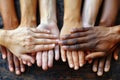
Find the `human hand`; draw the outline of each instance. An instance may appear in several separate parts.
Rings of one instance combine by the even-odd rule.
[[[63,38],[66,39],[68,38],[70,40],[63,40],[61,43],[65,46],[63,47],[66,51],[66,49],[71,50],[80,50],[78,49],[85,50],[100,51],[104,52],[102,54],[100,53],[96,53],[87,55],[86,57],[87,61],[89,59],[91,59],[104,56],[111,52],[111,50],[113,51],[115,47],[118,42],[118,36],[119,34],[117,30],[117,27],[96,27],[92,28],[87,28],[75,29],[73,30],[71,35],[68,35]],[[70,38],[75,38],[73,39]],[[77,33],[74,33],[75,32]],[[110,43],[112,44],[109,44]]]
[[[34,59],[26,54],[25,53],[37,52],[38,51],[52,49],[55,47],[55,44],[53,44],[57,42],[55,40],[51,40],[53,41],[47,39],[45,43],[44,40],[46,39],[42,40],[44,39],[39,39],[44,36],[45,38],[46,36],[46,34],[50,32],[46,30],[38,30],[34,28],[20,27],[18,28],[14,30],[8,31],[6,39],[5,38],[6,42],[5,47],[6,47],[16,56],[21,59],[27,61],[31,61],[29,62],[34,63]],[[46,44],[46,43],[52,43],[47,45]],[[55,37],[51,35],[50,35],[50,37]]]
[[[43,70],[47,70],[49,68],[47,67],[52,67],[53,65],[54,56],[56,61],[57,60],[59,59],[59,45],[57,44],[54,49],[50,50],[44,50],[41,52],[37,52],[36,56],[37,64],[40,68],[41,67],[41,65]],[[42,29],[49,30],[50,31],[50,35],[53,35],[57,37],[58,39],[59,35],[59,31],[58,27],[56,23],[42,23],[36,28],[38,29]],[[49,39],[54,41],[55,40],[57,39],[53,38],[47,37]]]
[[[68,51],[70,50],[64,50],[62,44],[61,47],[61,57],[63,62],[67,61],[66,60],[67,57],[68,63],[70,68],[74,68],[75,70],[79,69],[79,65],[81,68],[85,63],[85,55],[83,51],[79,51],[78,49],[78,51],[74,50]],[[63,26],[60,34],[60,36],[61,40],[63,36],[68,34],[69,36],[71,29],[72,31],[73,25],[75,29],[75,26],[77,28],[81,26],[81,24],[79,21],[78,23],[74,23],[74,25],[71,24],[66,26],[66,25]]]

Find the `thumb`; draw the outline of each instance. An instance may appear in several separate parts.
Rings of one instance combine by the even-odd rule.
[[[103,52],[94,52],[90,54],[89,54],[84,58],[87,60],[88,60],[101,57],[105,56],[105,53]]]

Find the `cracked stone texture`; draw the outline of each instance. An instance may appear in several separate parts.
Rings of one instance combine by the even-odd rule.
[[[92,70],[92,66],[87,64],[88,65],[85,65],[82,69],[81,67],[78,71],[74,71],[74,70],[69,68],[67,63],[63,63],[61,60],[56,62],[55,60],[54,62],[54,66],[50,69],[48,71],[44,71],[40,68],[39,68],[35,65],[34,65],[31,67],[26,67],[26,72],[19,76],[17,76],[13,73],[11,73],[8,69],[8,65],[6,60],[2,60],[1,55],[0,53],[0,80],[120,80],[119,78],[120,76],[120,59],[117,61],[112,60],[111,67],[110,71],[107,73],[103,73],[105,74],[101,77],[97,77],[96,73],[93,73]],[[63,20],[63,0],[57,0],[57,16],[58,20],[59,24],[58,22],[59,30],[62,26],[63,22],[62,18]],[[15,0],[15,4],[17,12],[18,17],[20,20],[20,15],[19,0]],[[116,17],[118,18],[116,24],[119,24],[120,22],[120,16]],[[2,20],[0,16],[0,27],[1,29],[3,25],[2,24]],[[39,23],[39,18],[38,21]]]

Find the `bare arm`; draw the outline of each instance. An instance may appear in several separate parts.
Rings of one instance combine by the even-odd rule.
[[[97,14],[98,16],[98,12],[102,2],[102,0],[85,0],[85,2],[83,12],[83,18],[82,16],[83,23],[83,27],[93,27],[95,25]]]
[[[50,0],[52,1],[46,0],[40,0],[39,2],[40,6],[39,4],[40,8],[40,13],[41,19],[41,23],[46,23],[53,22],[57,23],[56,16],[56,0]]]
[[[81,18],[80,14],[81,8],[81,0],[75,0],[77,1],[69,0],[64,0],[64,25],[68,25],[66,26],[70,25],[70,27],[72,23],[76,22],[80,22]]]
[[[2,19],[3,19],[4,29],[15,29],[18,25],[18,20],[16,14],[14,5],[14,1],[12,0],[0,0],[0,7]]]
[[[119,7],[118,2],[120,1],[116,0],[105,0],[105,7],[104,7],[101,19],[99,25],[112,26],[114,25],[118,12]]]
[[[34,27],[36,26],[36,7],[37,3],[36,5],[37,1],[38,0],[20,0],[21,16],[21,26]]]

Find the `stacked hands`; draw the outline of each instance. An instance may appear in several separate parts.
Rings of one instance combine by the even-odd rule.
[[[61,56],[63,61],[67,61],[65,59],[67,58],[70,68],[74,68],[75,70],[79,69],[79,65],[81,67],[88,61],[92,60],[96,58],[103,57],[107,55],[112,55],[112,51],[113,52],[119,47],[116,45],[118,42],[118,40],[111,35],[116,35],[116,36],[120,35],[118,34],[113,33],[118,31],[115,31],[117,30],[111,31],[111,29],[114,30],[111,27],[107,28],[108,27],[83,28],[69,29],[70,33],[66,35],[62,35],[63,31],[67,28],[62,29],[60,39],[59,41],[59,35],[57,34],[53,34],[51,30],[41,28],[44,26],[47,26],[43,28],[47,28],[48,25],[40,24],[37,28],[19,27],[17,29],[11,30],[6,33],[5,40],[7,40],[5,44],[5,47],[7,47],[8,50],[3,49],[5,48],[3,47],[2,48],[3,58],[6,58],[3,56],[8,56],[8,60],[10,65],[13,66],[13,62],[11,62],[12,58],[11,59],[12,54],[9,53],[12,52],[15,56],[13,56],[14,62],[20,62],[15,65],[15,66],[19,67],[20,65],[21,71],[23,73],[25,68],[23,64],[28,64],[26,65],[31,66],[31,64],[34,64],[36,58],[37,65],[40,67],[42,66],[43,70],[47,70],[48,67],[52,67],[54,55],[55,55],[55,59],[58,60],[59,58],[59,49],[58,44],[60,44],[62,50],[64,50],[64,53],[61,52]],[[106,62],[105,69],[105,71],[108,71],[110,67],[110,65],[109,58]],[[97,69],[94,69],[95,68],[97,67],[98,62],[94,62],[94,63],[93,67],[93,71],[97,72]],[[109,39],[112,39],[110,38],[114,38],[114,40],[108,43]],[[53,31],[57,32],[59,30],[54,28],[55,30]],[[116,57],[118,53],[116,51],[115,54],[114,52],[115,56]],[[81,52],[83,51],[78,51],[80,50],[84,50],[84,52],[86,51],[86,53]],[[101,67],[99,68],[103,68],[103,66],[101,61]],[[91,53],[87,54],[88,49]],[[94,51],[103,51],[101,52],[92,52]],[[20,74],[19,70],[16,74]],[[57,26],[55,25],[51,26],[53,27]],[[79,25],[81,24],[76,24],[76,26]],[[12,71],[14,70],[9,69]],[[101,60],[104,61],[104,59]],[[7,51],[7,55],[6,52],[6,51]],[[104,37],[103,35],[104,33]]]
[[[63,62],[69,61],[68,62],[68,64],[70,68],[75,68],[73,69],[78,71],[79,67],[83,67],[88,61],[89,64],[93,63],[93,67],[92,68],[95,73],[96,71],[98,76],[102,76],[104,71],[107,72],[109,71],[112,57],[112,54],[115,60],[118,60],[119,44],[119,40],[120,40],[119,36],[120,32],[119,26],[110,27],[114,25],[115,19],[118,11],[117,0],[106,0],[104,3],[104,8],[103,10],[101,19],[98,26],[94,26],[95,24],[97,15],[99,11],[99,9],[102,3],[102,0],[86,0],[85,3],[82,15],[82,17],[80,12],[81,10],[82,0],[77,0],[73,2],[73,0],[64,0],[64,23],[62,28],[61,31],[58,29],[56,15],[56,4],[55,6],[56,1],[54,0],[39,0],[40,18],[40,23],[37,27],[36,20],[36,6],[37,0],[33,1],[34,0],[30,0],[26,2],[26,0],[20,0],[21,12],[21,20],[19,25],[18,21],[13,4],[15,2],[12,0],[8,0],[4,1],[0,0],[0,7],[1,15],[3,19],[4,27],[5,30],[0,30],[2,35],[0,35],[0,42],[2,55],[3,59],[7,59],[9,67],[10,72],[16,71],[14,72],[18,75],[25,71],[25,65],[32,66],[36,61],[36,63],[38,67],[42,67],[43,70],[47,70],[47,69],[52,67],[54,59],[59,60],[61,53],[61,58]],[[8,12],[10,13],[8,14],[4,14]],[[109,9],[108,11],[108,7],[110,7]]]

